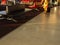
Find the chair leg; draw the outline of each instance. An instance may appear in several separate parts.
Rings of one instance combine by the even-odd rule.
[[[14,22],[16,22],[18,21],[13,18],[9,17],[5,19],[10,20]]]
[[[1,15],[0,16],[0,20],[3,19],[5,18]]]
[[[38,11],[40,10],[36,8],[35,10]]]
[[[0,20],[7,19],[5,20],[10,20],[14,22],[16,22],[18,21],[13,18],[13,17],[6,15],[0,15]]]

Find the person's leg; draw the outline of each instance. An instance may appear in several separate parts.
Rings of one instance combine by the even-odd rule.
[[[47,13],[47,8],[44,8],[44,13]]]
[[[50,7],[47,8],[47,13],[50,13]]]

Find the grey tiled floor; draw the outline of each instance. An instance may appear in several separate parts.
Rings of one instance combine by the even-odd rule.
[[[53,9],[52,7],[50,14],[45,14],[44,12],[40,14],[31,20],[27,22],[21,26],[16,29],[12,32],[7,35],[1,39],[0,40],[0,45],[60,45],[60,7],[54,7]]]

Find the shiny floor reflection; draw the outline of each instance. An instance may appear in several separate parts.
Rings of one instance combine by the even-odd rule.
[[[14,31],[4,37],[5,38],[0,39],[0,45],[60,45],[60,12],[59,14],[60,10],[60,7],[54,7],[53,9],[52,7],[50,14],[45,14],[44,12],[40,14],[34,18],[23,25],[19,27]]]

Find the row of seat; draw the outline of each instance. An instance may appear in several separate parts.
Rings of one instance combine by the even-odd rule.
[[[25,10],[25,6],[21,4],[18,3],[14,4],[12,3],[14,2],[8,2],[8,4],[4,5],[0,5],[0,19],[3,19],[12,20],[16,22],[10,15],[12,15],[13,11],[15,13],[17,11],[23,10],[24,11]],[[10,6],[10,4],[11,4],[11,5]]]

